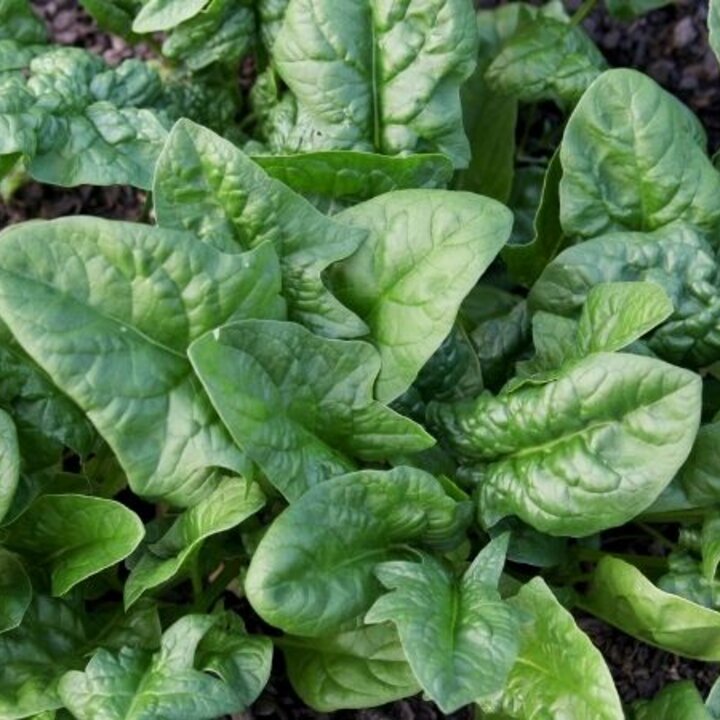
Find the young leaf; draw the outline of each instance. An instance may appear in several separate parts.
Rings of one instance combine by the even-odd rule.
[[[48,34],[41,19],[35,15],[28,0],[1,0],[0,5],[0,40],[12,40],[21,44],[44,43]]]
[[[513,216],[497,201],[467,193],[444,191],[405,190],[384,195],[347,210],[337,216],[343,223],[369,231],[369,237],[351,257],[335,266],[333,273],[333,285],[340,298],[363,318],[370,329],[370,338],[379,350],[383,365],[374,391],[379,400],[390,401],[404,392],[451,330],[461,302],[493,260],[509,237]]]
[[[702,697],[692,681],[675,681],[665,687],[651,700],[634,703],[631,716],[632,720],[713,720],[712,715],[705,707]]]
[[[101,648],[96,652],[83,672],[73,671],[66,673],[60,681],[59,690],[63,702],[78,720],[95,720],[100,717],[110,720],[137,720],[157,716],[173,720],[214,720],[219,716],[242,711],[248,704],[248,695],[244,683],[238,686],[234,672],[219,672],[220,678],[195,668],[195,664],[202,655],[216,673],[216,663],[233,662],[239,652],[243,652],[241,639],[232,636],[212,638],[209,648],[206,640],[219,616],[187,615],[179,620],[164,633],[159,652],[152,654],[126,646],[115,654]],[[256,667],[256,647],[249,643],[248,649],[252,654],[252,664]],[[269,656],[270,648],[267,642],[262,655]],[[204,654],[197,646],[206,641]],[[269,670],[269,658],[264,662]]]
[[[147,0],[134,20],[132,28],[135,33],[151,33],[169,30],[183,22],[197,15],[207,5],[209,0]]]
[[[549,264],[532,289],[529,298],[530,309],[576,318],[592,287],[604,283],[650,281],[661,286],[672,301],[674,308],[672,316],[648,338],[648,345],[657,355],[671,362],[692,367],[703,367],[720,358],[720,303],[717,296],[720,283],[720,268],[711,247],[698,232],[682,225],[675,225],[650,233],[612,233],[568,248]]]
[[[316,333],[332,337],[355,337],[366,333],[365,324],[340,303],[323,284],[322,274],[330,264],[349,256],[362,242],[366,233],[344,227],[316,211],[308,202],[281,183],[272,179],[248,157],[232,144],[208,130],[183,119],[174,126],[156,166],[153,195],[158,224],[164,227],[189,230],[206,241],[230,253],[256,246],[271,239],[280,258],[283,277],[283,290],[289,304],[290,317],[306,325]]]
[[[595,81],[581,99],[567,125],[560,152],[563,172],[560,188],[562,226],[567,235],[589,238],[617,230],[650,231],[680,220],[703,231],[712,233],[720,223],[720,207],[716,201],[720,190],[720,176],[705,153],[705,138],[699,123],[687,108],[648,77],[634,70],[616,69],[605,72]]]
[[[529,718],[546,718],[566,717],[575,720],[624,720],[624,714],[610,674],[601,655],[589,639],[577,626],[571,614],[564,609],[541,578],[537,577],[522,587],[517,595],[508,601],[515,609],[532,617],[533,622],[524,633],[520,653],[502,693],[494,700],[480,703],[482,708],[509,720],[525,720]]]
[[[139,518],[129,509],[115,501],[82,495],[42,495],[16,520],[4,529],[6,546],[32,559],[39,565],[48,565],[51,571],[53,595],[64,595],[79,582],[121,561],[135,550],[144,535],[144,528]]]
[[[700,428],[689,456],[678,476],[679,483],[690,501],[702,505],[713,505],[720,502],[720,418],[716,418],[713,422],[704,425]]]
[[[20,458],[16,428],[10,416],[0,409],[0,523],[7,514],[13,502],[20,478]]]
[[[480,514],[485,524],[490,526],[504,516],[514,514],[537,529],[552,535],[584,536],[625,523],[649,506],[666,486],[689,454],[701,417],[701,381],[698,375],[651,358],[632,355],[598,353],[584,358],[541,386],[527,386],[496,397],[486,394],[476,399],[446,405],[430,404],[429,415],[449,443],[461,456],[486,463],[479,493]]]
[[[395,628],[388,624],[372,626],[366,626],[329,636],[306,638],[287,636],[282,638],[281,644],[287,667],[288,676],[295,691],[305,703],[319,712],[332,712],[342,709],[358,709],[376,706],[416,694],[420,687],[406,659]]]
[[[667,319],[673,313],[673,304],[661,286],[651,282],[616,282],[600,284],[594,287],[589,292],[581,314],[577,333],[577,352],[581,357],[596,352],[611,352],[625,348]]]
[[[477,35],[471,3],[461,0],[419,0],[403,8],[384,5],[376,0],[359,0],[341,5],[333,0],[290,0],[283,23],[272,49],[276,69],[297,99],[297,119],[287,144],[294,150],[354,149],[393,155],[421,151],[440,152],[449,156],[456,167],[464,166],[469,158],[468,144],[463,131],[459,93],[459,86],[473,71],[477,48]]]
[[[606,556],[597,564],[589,590],[582,602],[582,607],[610,624],[647,643],[676,654],[709,662],[717,662],[720,658],[720,613],[659,589],[631,564],[614,557]]]
[[[709,44],[716,56],[716,57],[720,59],[720,4],[719,0],[709,0],[708,17]]]
[[[656,9],[670,4],[673,0],[605,0],[608,11],[611,15],[621,20],[629,21]],[[712,5],[713,0],[710,0]]]
[[[132,42],[140,40],[131,30],[134,15],[141,7],[142,0],[80,0],[80,4],[97,23],[100,28],[114,34],[125,38]]]
[[[332,477],[356,469],[352,457],[378,462],[398,452],[417,452],[434,444],[434,440],[417,424],[373,400],[372,387],[380,369],[380,358],[370,345],[361,342],[324,339],[291,322],[248,321],[220,327],[192,344],[189,352],[190,359],[211,400],[234,439],[263,470],[270,481],[291,501],[297,500],[311,487]]]
[[[264,496],[257,485],[242,478],[233,477],[223,479],[215,490],[193,507],[185,511],[173,524],[160,540],[150,545],[133,568],[124,586],[124,603],[126,609],[130,608],[144,592],[161,585],[176,576],[190,557],[200,549],[206,537],[231,529],[259,510],[264,505]]]
[[[714,581],[718,566],[720,563],[720,517],[706,517],[703,523],[701,538],[702,568],[703,574],[708,581]]]
[[[344,624],[362,615],[381,593],[381,587],[372,572],[379,563],[402,558],[407,544],[435,547],[452,547],[461,539],[467,519],[467,504],[457,502],[448,497],[439,482],[425,472],[406,466],[387,471],[366,470],[335,478],[311,489],[277,518],[262,539],[252,559],[247,576],[245,590],[249,601],[264,620],[288,633],[314,637],[341,631]]]
[[[486,71],[485,78],[492,89],[497,93],[512,96],[523,102],[536,102],[553,98],[571,105],[578,101],[588,87],[607,66],[601,53],[581,28],[562,20],[539,13],[533,21],[523,24],[519,32],[511,37]]]
[[[17,627],[23,618],[32,599],[32,586],[23,566],[18,557],[0,548],[0,634]]]
[[[70,218],[44,223],[30,223],[9,228],[0,237],[0,308],[4,319],[23,348],[49,374],[57,386],[81,407],[115,452],[135,493],[183,505],[195,503],[217,483],[212,468],[221,467],[243,472],[248,462],[231,440],[196,381],[184,352],[192,340],[222,322],[233,318],[278,316],[283,310],[278,295],[280,282],[277,259],[269,243],[246,254],[226,255],[186,233],[90,218]]]
[[[397,625],[402,645],[409,662],[424,691],[446,713],[451,713],[463,706],[502,690],[516,658],[520,643],[520,624],[517,613],[501,599],[497,587],[507,548],[508,535],[493,541],[483,549],[461,579],[456,580],[440,562],[424,554],[421,563],[392,562],[379,565],[376,570],[377,578],[392,592],[379,598],[365,616],[365,622],[372,623],[390,621]]]

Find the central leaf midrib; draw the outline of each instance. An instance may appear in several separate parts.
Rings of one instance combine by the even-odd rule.
[[[373,129],[373,145],[376,151],[380,153],[384,152],[382,137],[382,110],[380,80],[380,64],[377,29],[375,24],[374,7],[374,3],[370,1],[370,26],[371,48],[371,74],[370,78],[371,86],[372,117]]]

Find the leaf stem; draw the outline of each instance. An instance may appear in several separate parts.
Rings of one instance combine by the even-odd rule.
[[[598,0],[585,0],[583,2],[572,16],[570,25],[574,27],[580,25],[593,10],[596,5]]]
[[[636,522],[637,526],[653,538],[663,546],[673,551],[677,549],[677,544],[668,539],[653,527],[643,522]]]

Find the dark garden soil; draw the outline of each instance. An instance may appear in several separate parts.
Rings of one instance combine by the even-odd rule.
[[[651,13],[632,23],[624,24],[611,20],[603,10],[596,10],[585,20],[585,26],[612,65],[633,67],[644,71],[685,102],[699,115],[708,132],[710,148],[713,152],[720,147],[720,70],[708,46],[706,27],[707,0],[678,0],[674,5]],[[579,616],[578,622],[605,656],[622,698],[626,702],[651,697],[668,682],[684,678],[692,679],[705,692],[720,673],[720,666],[688,661],[642,644],[591,617]],[[19,190],[10,203],[0,205],[0,227],[33,218],[50,218],[74,214],[87,214],[115,219],[140,220],[144,215],[145,197],[143,193],[127,188],[84,188],[64,189],[30,183]],[[235,716],[234,720],[251,720],[255,718],[365,720],[433,720],[444,717],[470,719],[473,715],[468,709],[446,717],[432,704],[418,699],[396,702],[379,709],[321,714],[304,708],[287,684],[278,657],[277,670],[262,697],[247,713]],[[147,56],[151,51],[145,46],[130,48],[122,41],[99,32],[90,19],[73,0],[33,0],[33,4],[46,20],[55,41],[90,48],[113,64],[133,55]],[[506,0],[477,0],[480,8],[503,4]],[[571,8],[579,5],[579,0],[567,0]]]

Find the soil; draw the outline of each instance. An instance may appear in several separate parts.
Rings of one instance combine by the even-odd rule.
[[[678,0],[670,6],[653,12],[629,24],[612,20],[603,9],[596,9],[583,24],[613,66],[628,66],[644,71],[689,105],[700,117],[708,132],[710,150],[714,152],[720,147],[720,69],[708,45],[706,28],[707,0]],[[651,697],[670,681],[686,678],[692,679],[704,693],[720,674],[720,666],[685,660],[640,643],[592,617],[579,616],[578,621],[605,657],[624,703]],[[17,192],[11,202],[0,205],[0,229],[10,224],[33,218],[50,218],[75,214],[87,214],[116,219],[139,220],[144,216],[145,193],[122,187],[101,188],[89,187],[66,189],[29,183]],[[446,717],[434,705],[417,697],[375,709],[322,714],[305,708],[286,683],[279,658],[270,684],[253,708],[232,720],[252,720],[264,718],[326,720],[432,720],[445,717],[457,720],[471,720],[472,712],[468,709]],[[33,0],[33,5],[46,21],[54,41],[90,48],[113,65],[130,56],[149,56],[153,51],[142,45],[132,48],[122,41],[98,31],[93,22],[72,0]],[[489,7],[504,4],[505,0],[478,0],[479,7]],[[577,7],[579,0],[567,0],[569,8]]]

